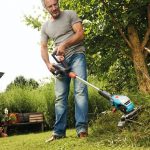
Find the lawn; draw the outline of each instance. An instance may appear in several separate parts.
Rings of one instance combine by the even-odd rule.
[[[87,138],[81,139],[77,138],[76,134],[75,129],[68,129],[67,132],[67,137],[63,139],[57,140],[50,143],[45,143],[45,141],[51,134],[51,132],[36,133],[32,133],[23,135],[16,135],[10,136],[6,138],[0,138],[0,150],[112,150],[110,149],[117,150],[150,150],[150,148],[140,147],[134,147],[131,145],[118,145],[113,144],[113,139],[111,145],[106,145],[104,144],[104,140],[107,141],[107,140],[104,135],[104,139],[97,137],[93,137],[89,130],[89,137]]]

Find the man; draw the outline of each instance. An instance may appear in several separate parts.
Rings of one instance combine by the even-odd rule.
[[[53,40],[55,44],[55,50],[57,51],[57,55],[62,57],[63,56],[65,60],[71,69],[71,71],[75,72],[78,76],[85,80],[87,79],[86,66],[85,53],[85,49],[83,45],[84,33],[82,24],[80,20],[75,12],[71,10],[67,10],[61,11],[59,7],[59,0],[42,0],[42,4],[46,9],[49,12],[50,16],[49,20],[44,23],[41,30],[41,55],[47,67],[50,72],[54,72],[55,70],[53,63],[50,62],[48,52],[48,39]],[[52,135],[46,142],[52,141],[56,139],[62,138],[66,136],[67,116],[67,101],[69,92],[70,82],[71,79],[67,76],[63,76],[62,78],[56,78],[55,89],[56,100],[55,103],[55,116],[56,118],[54,126],[54,130]],[[88,124],[88,95],[87,86],[75,79],[74,82],[75,109],[75,113],[76,125],[75,125],[78,137],[82,138],[87,136]]]

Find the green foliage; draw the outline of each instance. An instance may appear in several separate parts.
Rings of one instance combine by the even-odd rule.
[[[57,149],[59,144],[57,143],[63,144],[61,142],[66,143],[62,147],[77,149],[81,148],[85,149],[86,144],[88,149],[90,144],[92,149],[98,149],[104,147],[108,149],[116,148],[116,150],[125,148],[124,149],[136,149],[141,148],[148,149],[150,146],[150,129],[149,122],[150,110],[149,112],[150,104],[150,95],[144,95],[136,93],[129,93],[125,95],[129,96],[136,106],[142,106],[142,111],[136,121],[140,123],[132,123],[128,124],[125,128],[121,130],[117,128],[117,124],[122,113],[118,111],[114,115],[110,110],[111,107],[109,102],[98,94],[97,91],[90,87],[88,88],[89,94],[89,113],[93,113],[94,119],[90,118],[90,124],[89,138],[83,142],[83,140],[78,146],[79,141],[76,138],[75,128],[74,131],[67,131],[67,138],[53,143],[55,145],[50,145],[52,149]],[[55,100],[54,91],[54,83],[52,79],[52,82],[44,85],[36,89],[31,89],[26,88],[22,89],[18,86],[7,91],[3,93],[0,93],[0,109],[3,113],[4,108],[8,108],[9,112],[44,112],[45,123],[46,123],[45,129],[52,129],[55,120],[54,107]],[[37,141],[40,142],[37,149],[49,149],[49,145],[43,145],[45,139],[49,137],[49,132],[46,133],[34,134],[35,140],[32,134],[27,135],[30,137],[24,139],[33,139],[31,144],[28,140],[25,142],[21,140],[20,136],[14,137],[10,137],[8,141],[5,140],[6,143],[1,144],[0,148],[7,145],[11,144],[11,149],[16,149],[16,144],[12,145],[11,140],[13,141],[15,138],[19,137],[18,142],[20,143],[20,147],[26,147],[35,148]],[[74,107],[73,90],[73,86],[71,83],[71,89],[68,102],[68,128],[73,128],[75,123],[74,118]],[[105,83],[97,81],[94,75],[88,78],[88,81],[98,87],[104,87]],[[23,144],[27,142],[27,147]],[[100,113],[105,112],[107,113]],[[18,149],[18,143],[17,146]]]
[[[34,102],[30,100],[30,94],[29,96],[30,89],[25,88],[23,89],[17,86],[15,87],[14,85],[13,89],[10,90],[5,93],[4,98],[0,101],[5,101],[9,102],[7,104],[7,106],[4,106],[11,112],[21,112],[19,113],[23,112],[21,113],[32,111],[30,112],[34,111],[34,106],[33,108],[34,103],[33,105]]]
[[[33,112],[42,112],[44,113],[45,121],[45,128],[48,129],[52,129],[55,119],[55,115],[54,108],[55,102],[54,85],[54,81],[52,80],[48,85],[48,83],[35,89],[28,87],[30,86],[23,87],[23,88],[17,85],[12,87],[8,90],[5,92],[0,94],[0,108],[2,112],[4,108],[8,108],[9,112],[16,112],[20,113]],[[89,88],[89,113],[91,114],[89,122],[91,118],[95,117],[97,113],[99,113],[105,110],[110,107],[110,105],[108,101],[107,101],[102,97],[96,91],[91,88]],[[67,127],[70,128],[74,127],[75,123],[74,113],[75,113],[74,99],[73,86],[72,81],[70,91],[68,102],[68,115],[67,119],[68,125]],[[89,77],[88,81],[98,86],[100,86],[95,78],[94,83],[93,81],[94,77]]]
[[[106,89],[112,92],[112,93],[124,91],[129,92],[127,91],[131,92],[138,91],[137,86],[136,77],[134,73],[133,75],[134,69],[131,64],[132,63],[126,60],[128,59],[124,58],[122,59],[117,59],[115,63],[110,67],[107,74],[107,78],[106,78],[108,82],[107,87],[106,85]],[[114,75],[115,73],[115,77]]]
[[[98,114],[108,109],[109,107],[110,109],[110,105],[109,101],[108,101],[97,92],[98,91],[89,86],[88,88],[89,98],[89,113],[93,113],[94,117],[97,113]],[[103,82],[97,81],[97,80],[95,76],[91,76],[88,78],[88,82],[99,88],[103,90],[104,86]]]
[[[131,50],[127,48],[125,43],[118,32],[118,25],[120,26],[123,32],[127,35],[127,28],[129,24],[133,24],[138,31],[140,40],[142,40],[144,34],[147,27],[147,5],[149,2],[149,0],[132,0],[134,1],[128,0],[122,1],[114,0],[104,1],[90,0],[92,1],[86,0],[74,0],[70,1],[66,0],[62,0],[60,3],[61,9],[70,9],[75,10],[83,21],[84,28],[85,34],[85,43],[88,68],[89,75],[94,75],[104,80],[108,87],[112,88],[114,92],[114,90],[133,90],[131,91],[137,90],[133,87],[137,86],[137,81],[136,76],[134,71],[134,67],[130,59],[132,57]],[[37,17],[26,16],[25,19],[27,25],[31,25],[34,28],[39,30],[42,23],[47,18],[48,14],[46,12],[42,15],[39,14]],[[113,68],[115,68],[119,60],[120,64],[119,63],[120,71],[114,71]],[[116,19],[117,24],[112,21],[112,16]],[[53,44],[50,44],[49,48],[52,49]],[[122,86],[120,86],[120,83],[125,81]],[[124,63],[128,64],[126,68],[124,65]],[[130,81],[126,81],[124,80],[130,78]],[[115,82],[115,84],[109,84]],[[148,63],[148,58],[146,60]],[[126,61],[125,63],[122,61]],[[119,80],[116,79],[119,78]]]
[[[45,120],[45,121],[47,128],[53,129],[51,128],[53,127],[55,120],[55,112],[54,108],[55,102],[54,87],[53,81],[52,83],[48,84],[44,85],[46,86],[41,87],[39,92],[40,92],[41,97],[39,99],[38,103],[40,102],[43,104],[39,105],[39,107],[37,111],[44,112]],[[38,95],[37,93],[37,97],[38,99]]]
[[[48,14],[45,10],[44,8],[42,11],[40,7],[37,8],[34,8],[33,11],[32,15],[28,14],[25,14],[23,19],[24,23],[28,26],[32,26],[31,27],[38,30],[39,32],[41,28],[41,26],[43,23],[47,18],[47,14]]]
[[[34,28],[35,28],[39,31],[41,27],[41,22],[39,21],[39,17],[35,18],[30,15],[31,16],[24,16],[25,21],[26,25],[30,26],[28,25],[30,25]]]
[[[87,58],[89,74],[93,74],[106,81],[107,79],[107,86],[114,90],[120,91],[123,90],[130,90],[134,91],[137,86],[137,81],[133,65],[130,59],[132,57],[131,50],[126,47],[125,43],[118,32],[118,25],[120,26],[123,32],[127,35],[127,28],[129,24],[133,24],[138,31],[140,39],[143,39],[143,36],[147,27],[147,8],[148,0],[141,0],[143,1],[136,0],[132,1],[130,0],[122,1],[112,0],[108,1],[106,0],[105,3],[94,0],[90,1],[80,0],[69,1],[63,0],[61,6],[66,9],[72,9],[77,11],[79,15],[83,20],[84,27],[86,36],[85,41]],[[126,61],[125,63],[120,63],[119,68],[120,66],[120,71],[115,71],[111,69],[118,63],[117,61],[121,62]],[[112,19],[112,15],[113,16],[118,24],[114,23]],[[123,64],[128,63],[127,67]],[[120,86],[121,81],[124,83]],[[131,79],[126,81],[125,79]]]
[[[24,88],[28,87],[29,88],[34,89],[38,88],[39,84],[38,82],[31,78],[30,79],[26,79],[22,76],[19,76],[15,78],[13,82],[12,82],[7,86],[6,91],[11,89],[12,88],[18,86],[16,87]]]

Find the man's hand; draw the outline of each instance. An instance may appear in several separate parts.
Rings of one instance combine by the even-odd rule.
[[[48,63],[50,64],[47,64],[47,67],[50,72],[54,73],[55,71],[55,69],[52,63]]]
[[[57,47],[57,51],[56,55],[60,56],[64,56],[65,55],[65,51],[66,47],[63,43],[61,44]]]
[[[60,55],[62,56],[56,56],[57,60],[60,62],[62,62],[64,60],[64,56]]]

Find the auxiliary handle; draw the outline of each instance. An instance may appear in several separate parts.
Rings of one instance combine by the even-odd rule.
[[[50,55],[53,57],[57,64],[53,64],[53,66],[54,66],[56,70],[53,74],[55,75],[62,74],[67,75],[69,73],[70,69],[68,65],[65,60],[66,59],[64,59],[60,61],[58,58],[59,56],[56,55],[57,51],[55,51]]]
[[[55,60],[57,63],[61,63],[63,67],[67,69],[68,68],[69,68],[65,60],[59,61],[57,58],[57,54],[56,56],[57,51],[54,51],[52,54],[52,56]]]

